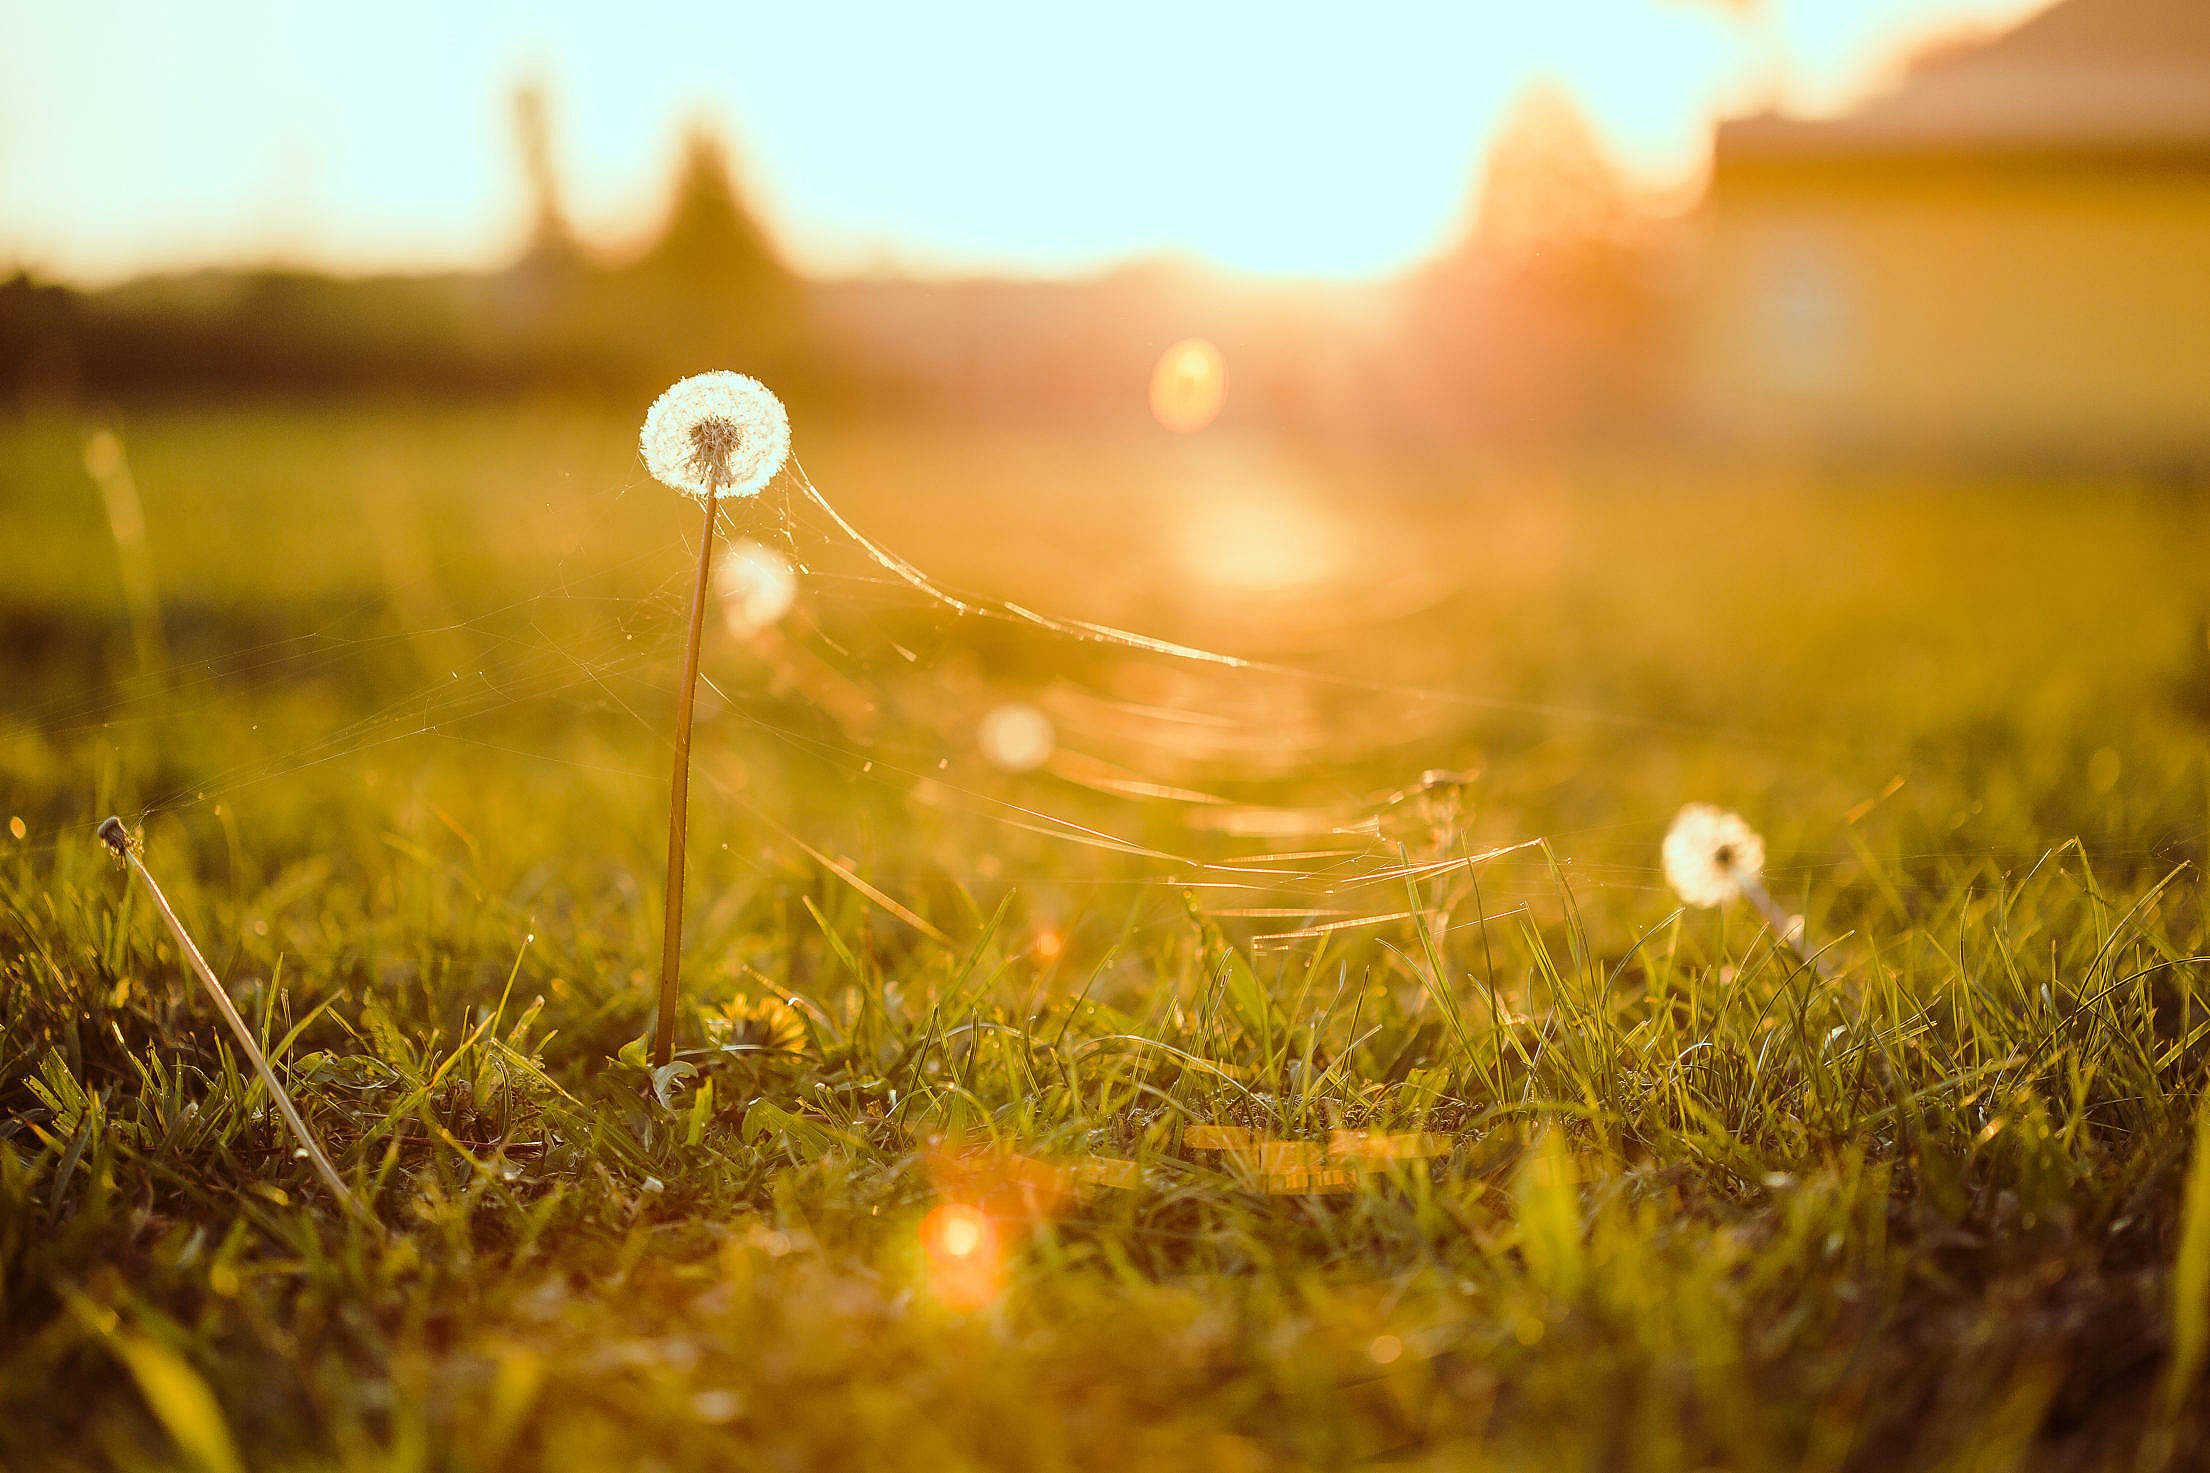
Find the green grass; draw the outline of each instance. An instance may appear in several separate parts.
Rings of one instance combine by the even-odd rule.
[[[148,412],[123,422],[161,597],[163,663],[140,668],[110,532],[69,421],[0,426],[12,579],[0,597],[0,866],[0,1463],[12,1467],[1332,1467],[1984,1469],[2191,1466],[2210,1453],[2200,1375],[2210,1315],[2210,1172],[2196,1152],[2210,1015],[2203,971],[2210,510],[2146,486],[1588,464],[1569,471],[1205,440],[994,436],[797,422],[813,479],[865,528],[954,584],[1291,664],[1327,679],[1127,656],[926,605],[799,520],[807,588],[795,619],[758,647],[710,638],[694,803],[681,1079],[621,1062],[651,1016],[668,737],[690,518],[632,467],[628,417],[575,406],[388,407]],[[152,912],[93,837],[107,811],[143,825],[145,857],[380,1227],[349,1223],[321,1191]],[[1665,822],[1691,798],[1738,807],[1768,838],[1770,884],[1838,973],[1819,982],[1744,911],[1678,913],[1655,868]],[[1243,577],[1275,529],[1206,507],[1291,497],[1355,560],[1295,598]],[[1011,697],[1052,711],[1062,760],[1016,778],[974,756],[976,718]],[[1299,1148],[1346,1190],[1282,1191],[1255,1155],[1210,1148],[1222,1127]],[[947,1201],[983,1207],[1001,1263],[951,1259],[925,1223]],[[1460,808],[1384,801],[1430,767],[1479,770]],[[1354,1161],[1337,1132],[1425,1133],[1433,1156]],[[797,998],[798,1048],[771,1048],[758,1002]],[[1532,841],[1498,859],[1405,878],[1403,864]]]

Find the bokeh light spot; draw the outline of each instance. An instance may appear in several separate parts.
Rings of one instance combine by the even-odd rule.
[[[988,1233],[987,1219],[976,1209],[962,1204],[950,1204],[938,1209],[931,1217],[934,1243],[941,1252],[953,1258],[964,1258],[973,1255],[983,1244]]]
[[[1164,428],[1177,433],[1193,433],[1211,424],[1223,408],[1227,384],[1226,361],[1218,348],[1208,340],[1192,337],[1176,342],[1164,351],[1155,366],[1150,385],[1150,405],[1155,418]]]
[[[1023,773],[1035,770],[1049,760],[1056,748],[1056,733],[1050,718],[1035,707],[1022,703],[1009,703],[995,707],[985,715],[978,728],[977,742],[986,760],[1008,772]]]
[[[743,540],[733,545],[715,571],[715,580],[722,600],[725,619],[732,634],[741,639],[756,635],[778,622],[793,607],[798,591],[798,575],[790,561],[777,551],[755,541]]]
[[[940,1205],[922,1220],[919,1236],[925,1255],[929,1288],[937,1299],[954,1309],[977,1310],[996,1299],[1002,1288],[1003,1255],[997,1228],[989,1216],[975,1205],[954,1202]]]

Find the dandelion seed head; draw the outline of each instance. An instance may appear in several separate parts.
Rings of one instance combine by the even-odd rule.
[[[640,451],[648,471],[666,486],[700,499],[735,499],[755,496],[786,463],[790,450],[790,428],[786,408],[771,390],[748,375],[718,370],[680,380],[658,398],[647,413],[640,436]]]
[[[791,562],[775,549],[748,539],[737,542],[714,571],[728,628],[738,638],[748,638],[776,624],[793,606],[798,590],[798,575]]]
[[[977,741],[986,760],[1007,772],[1022,773],[1032,771],[1049,760],[1056,748],[1056,733],[1050,718],[1033,706],[1022,703],[1010,703],[995,707],[985,715],[978,728]]]
[[[137,849],[137,843],[118,817],[110,816],[101,823],[97,833],[112,855],[120,863],[127,864],[129,855]],[[22,822],[17,818],[16,825]]]
[[[1706,803],[1690,803],[1676,817],[1663,842],[1662,857],[1666,879],[1683,901],[1692,906],[1707,907],[1725,904],[1741,895],[1744,883],[1758,880],[1765,858],[1764,841],[1739,815]]]

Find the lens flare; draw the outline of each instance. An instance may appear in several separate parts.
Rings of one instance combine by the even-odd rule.
[[[1227,385],[1226,365],[1220,350],[1208,340],[1193,337],[1179,341],[1167,348],[1156,363],[1150,386],[1150,405],[1155,418],[1165,429],[1182,434],[1195,433],[1212,423],[1223,407]]]
[[[992,1303],[1001,1292],[1003,1279],[1003,1253],[999,1235],[989,1215],[971,1204],[952,1202],[936,1207],[921,1221],[919,1236],[925,1256],[929,1289],[939,1301],[957,1310],[975,1310]]]
[[[976,1209],[960,1204],[951,1204],[937,1210],[933,1217],[934,1224],[933,1241],[938,1251],[951,1258],[968,1258],[981,1249],[989,1235],[988,1220]]]

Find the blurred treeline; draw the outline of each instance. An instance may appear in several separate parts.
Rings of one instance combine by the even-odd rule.
[[[18,396],[44,396],[408,389],[493,392],[545,387],[626,390],[709,356],[793,368],[807,359],[798,284],[739,199],[722,148],[709,132],[693,131],[671,208],[653,243],[633,257],[609,260],[587,249],[571,233],[559,209],[537,122],[523,129],[537,215],[527,249],[505,268],[489,272],[340,278],[298,269],[213,270],[144,279],[100,292],[76,292],[19,275],[0,288],[0,360]],[[524,122],[543,117],[536,93],[523,93]]]
[[[1655,356],[1652,255],[1624,224],[1637,217],[1585,133],[1554,98],[1532,109],[1496,149],[1475,227],[1460,248],[1415,277],[1368,285],[1250,282],[1186,261],[1154,260],[1086,280],[808,280],[791,267],[742,197],[724,147],[708,129],[693,130],[661,227],[644,248],[618,256],[587,245],[567,225],[545,146],[542,99],[525,90],[518,110],[536,217],[526,249],[502,268],[480,273],[338,277],[297,269],[206,270],[82,292],[20,273],[0,284],[0,403],[304,393],[500,394],[544,390],[631,397],[708,366],[741,365],[804,397],[912,407],[936,416],[998,420],[1142,417],[1145,382],[1161,349],[1192,334],[1217,341],[1230,364],[1229,420],[1346,433],[1648,424],[1663,413],[1647,365]],[[1577,154],[1562,171],[1539,163],[1562,149]]]
[[[0,401],[362,391],[455,395],[557,390],[635,399],[688,372],[742,365],[810,405],[912,410],[938,420],[1050,423],[1145,418],[1147,381],[1163,348],[1192,335],[1216,342],[1228,368],[1224,424],[1403,448],[1457,441],[1560,447],[1652,442],[1706,453],[1739,446],[2138,465],[2196,480],[2210,473],[2210,5],[2200,0],[2061,0],[2004,31],[1928,49],[1848,114],[1813,120],[1767,114],[1720,123],[1694,196],[1654,201],[1631,186],[1567,96],[1538,86],[1507,122],[1475,170],[1458,238],[1418,270],[1366,284],[1259,282],[1164,258],[1081,280],[807,279],[758,224],[713,133],[693,132],[660,227],[645,247],[617,256],[580,241],[565,222],[539,93],[519,94],[520,158],[537,205],[527,247],[503,268],[476,274],[340,279],[294,271],[199,272],[82,294],[21,277],[0,286]]]

